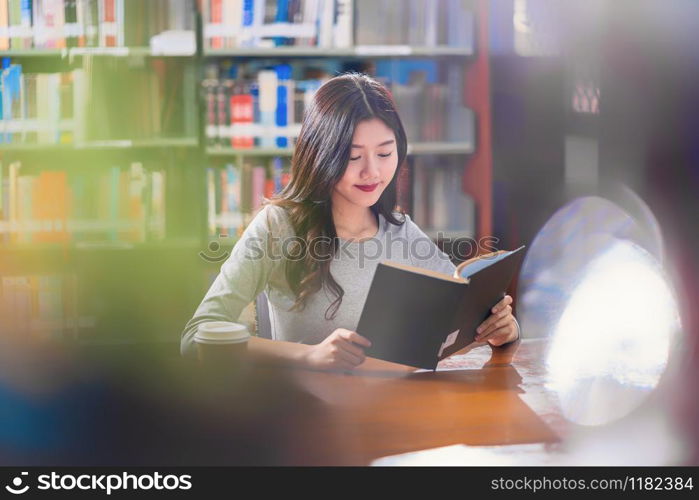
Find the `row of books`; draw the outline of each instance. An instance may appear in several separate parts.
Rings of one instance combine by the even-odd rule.
[[[292,147],[299,132],[303,114],[315,92],[329,76],[321,70],[309,79],[294,79],[294,72],[303,77],[303,65],[292,66],[285,64],[260,68],[250,64],[229,67],[226,72],[216,65],[211,66],[202,87],[207,109],[207,124],[206,133],[209,146],[219,145],[240,148],[271,147]],[[398,60],[378,62],[375,66],[375,76],[390,88],[410,142],[472,142],[474,137],[474,119],[472,111],[463,103],[464,85],[464,68],[457,64],[440,65],[432,60]]]
[[[431,235],[442,232],[446,235],[457,234],[465,236],[475,236],[475,203],[472,197],[463,191],[463,162],[446,163],[437,157],[422,157],[415,160],[412,166],[412,183],[413,187],[411,212],[416,223]]]
[[[207,167],[207,187],[208,221],[209,236],[216,237],[223,235],[236,237],[240,234],[256,212],[262,205],[264,198],[270,198],[276,193],[280,192],[289,182],[290,176],[285,160],[279,157],[273,157],[266,163],[251,163],[247,162],[240,165],[229,163],[219,167]]]
[[[376,77],[390,88],[402,121],[409,142],[472,142],[474,138],[474,120],[473,111],[464,104],[464,67],[459,64],[450,64],[440,65],[433,60],[417,60],[392,60],[381,61],[376,64]]]
[[[166,137],[196,137],[198,112],[196,103],[197,71],[195,66],[187,63],[148,58],[137,64],[123,58],[96,58],[89,63],[86,73],[87,98],[85,104],[85,141],[107,141],[117,139],[139,140]]]
[[[88,169],[82,172],[62,170],[46,170],[24,173],[22,163],[18,161],[0,165],[0,242],[7,244],[31,244],[54,243],[83,245],[109,243],[136,243],[165,239],[165,187],[166,173],[158,169],[148,169],[139,161],[122,166],[116,165],[103,169]]]
[[[210,49],[220,49],[246,47],[262,48],[289,45],[345,48],[353,46],[353,0],[203,0],[204,36]]]
[[[76,47],[124,47],[148,45],[151,37],[167,31],[194,31],[193,5],[189,0],[3,0],[0,3],[0,50],[16,49],[58,49]]]
[[[10,335],[30,335],[34,338],[45,339],[60,339],[77,338],[79,328],[90,325],[92,318],[79,316],[77,278],[75,274],[25,275],[2,276],[0,283],[0,315],[3,319],[0,323],[0,335],[6,338]]]
[[[82,121],[79,109],[75,105],[84,89],[84,72],[79,69],[68,72],[56,73],[24,73],[20,64],[11,64],[0,71],[0,143],[23,143],[46,144],[72,143],[82,134],[76,125]]]
[[[473,49],[474,31],[474,21],[469,0],[355,0],[356,10],[356,45],[404,45],[433,47],[434,46],[446,46]]]
[[[303,113],[313,95],[324,81],[318,79],[292,80],[292,66],[281,64],[257,72],[253,77],[231,78],[207,78],[201,82],[207,109],[207,120],[206,135],[209,146],[219,145],[237,148],[272,147],[292,147],[299,132]],[[237,74],[246,75],[241,69]]]
[[[360,45],[396,45],[435,46],[442,45],[473,49],[473,18],[468,0],[203,0],[204,35],[210,49],[221,49],[245,47],[309,46],[325,48],[349,48]]]
[[[0,143],[47,144],[60,144],[123,140],[157,139],[163,137],[197,137],[197,113],[194,92],[196,85],[196,69],[187,64],[169,64],[161,59],[148,59],[140,66],[135,66],[120,58],[100,58],[92,61],[83,69],[76,69],[68,72],[38,73],[24,73],[21,64],[8,64],[0,73]]]
[[[94,58],[86,71],[86,86],[89,91],[87,95],[85,121],[86,130],[85,135],[87,141],[105,141],[119,139],[139,140],[166,137],[195,137],[197,133],[197,106],[196,102],[197,70],[192,64],[149,58],[138,64],[123,58]]]

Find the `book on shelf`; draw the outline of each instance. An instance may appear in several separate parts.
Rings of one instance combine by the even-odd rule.
[[[85,110],[84,122],[85,132],[85,141],[142,140],[176,137],[196,137],[197,131],[194,95],[196,84],[196,69],[187,64],[170,64],[160,59],[149,59],[144,61],[142,66],[135,67],[122,58],[102,58],[91,61],[90,70],[85,72],[85,84],[89,90],[87,100],[81,105]]]
[[[203,0],[204,37],[208,48],[219,50],[241,48],[263,48],[290,46],[329,48],[350,48],[358,46],[410,45],[424,47],[446,46],[473,49],[473,17],[467,0]]]
[[[84,75],[83,70],[77,69],[68,72],[38,73],[24,73],[21,64],[11,64],[0,71],[0,99],[3,103],[0,107],[0,144],[64,144],[79,141],[82,133],[77,120],[82,114],[78,108],[81,102],[82,82]]]
[[[202,0],[205,44],[207,48],[216,50],[246,48],[267,48],[283,46],[292,46],[334,48],[345,48],[353,46],[353,30],[354,5],[353,0]]]
[[[147,169],[142,162],[134,161],[127,165],[113,165],[103,169],[89,169],[82,172],[75,172],[68,169],[48,169],[35,172],[31,169],[25,174],[21,162],[15,161],[6,165],[0,161],[0,180],[2,207],[0,214],[0,241],[7,245],[52,243],[84,245],[98,243],[142,243],[148,241],[159,241],[165,239],[165,172],[157,168]]]
[[[463,191],[463,164],[456,162],[452,164],[438,163],[435,158],[425,157],[415,159],[412,166],[412,175],[413,187],[411,212],[416,223],[431,234],[437,234],[441,232],[446,235],[457,233],[465,237],[471,237],[475,236],[476,213],[475,202],[472,197]]]
[[[207,119],[206,129],[207,145],[242,149],[265,148],[286,148],[294,145],[299,132],[304,110],[323,81],[317,78],[300,80],[293,79],[293,67],[286,64],[279,64],[267,69],[258,69],[242,64],[224,69],[216,65],[209,65],[206,77],[201,84]]]
[[[9,15],[8,6],[7,2],[3,1],[0,4],[0,50],[10,50],[9,25]]]
[[[3,0],[0,3],[0,50],[55,49],[82,47],[147,47],[151,38],[170,31],[194,33],[193,0]]]
[[[79,317],[77,276],[73,273],[57,274],[3,275],[0,279],[0,314],[4,320],[0,324],[0,332],[3,336],[12,335],[30,335],[35,338],[44,339],[60,339],[77,338],[79,328],[90,323],[90,317]]]
[[[281,158],[276,157],[264,162],[255,162],[247,161],[240,165],[229,163],[219,167],[207,167],[207,208],[208,230],[209,236],[215,237],[223,235],[235,237],[239,236],[265,200],[270,198],[286,186],[290,179],[290,175]]]
[[[475,342],[476,328],[490,316],[492,308],[502,299],[524,256],[524,246],[512,251],[501,251],[464,262],[457,267],[453,276],[418,267],[387,261],[378,263],[356,331],[373,343],[365,352],[368,356],[419,368],[435,369],[439,361]]]
[[[366,45],[381,46],[401,45],[417,47],[433,47],[442,46],[473,49],[473,17],[470,7],[470,3],[466,0],[355,0],[355,45],[360,46]]]
[[[436,61],[427,59],[415,59],[411,60],[383,60],[376,63],[376,78],[383,82],[391,90],[409,142],[462,142],[473,143],[474,129],[472,111],[463,103],[463,66],[456,64],[447,64],[444,70],[447,76],[447,82],[440,81],[440,66]]]

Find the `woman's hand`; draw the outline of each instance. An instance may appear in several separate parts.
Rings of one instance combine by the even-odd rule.
[[[511,296],[505,294],[505,297],[492,308],[492,313],[477,329],[476,342],[482,342],[486,341],[493,346],[500,346],[518,339],[518,328],[512,312],[511,304],[513,300]]]
[[[325,339],[321,343],[311,346],[305,358],[305,362],[309,367],[319,369],[334,369],[351,370],[362,364],[366,358],[362,347],[370,347],[371,343],[369,340],[355,332],[342,328],[338,328]]]

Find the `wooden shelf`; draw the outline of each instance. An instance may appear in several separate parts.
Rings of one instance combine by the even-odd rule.
[[[42,48],[22,49],[15,49],[2,52],[2,57],[19,58],[35,58],[50,57],[64,59],[87,56],[110,57],[176,57],[193,58],[196,54],[182,54],[176,53],[170,54],[164,53],[153,53],[150,47],[144,46],[139,47],[76,47],[57,49]]]
[[[456,143],[444,142],[422,142],[416,143],[408,144],[408,155],[415,155],[440,154],[471,154],[474,150],[472,142],[460,142]],[[293,148],[251,148],[243,149],[220,146],[206,147],[206,155],[213,156],[291,156],[293,153]]]
[[[265,48],[204,49],[204,57],[248,57],[252,58],[267,57],[273,58],[286,57],[311,57],[334,58],[364,58],[368,57],[377,58],[404,57],[441,57],[445,56],[468,57],[475,55],[472,47],[430,46],[386,45],[368,45],[345,48],[299,47],[291,46],[285,46]]]
[[[11,58],[16,57],[29,58],[52,57],[61,58],[67,56],[67,49],[53,49],[38,48],[34,49],[17,49],[7,50],[2,52],[2,57],[9,57]]]
[[[162,241],[144,242],[140,243],[124,242],[107,242],[109,241],[91,243],[81,242],[73,242],[66,245],[55,243],[38,244],[34,243],[25,243],[0,246],[0,254],[47,253],[66,252],[77,252],[139,250],[147,251],[160,250],[195,249],[201,248],[202,249],[206,248],[206,244],[200,240],[195,238],[182,238],[180,239],[167,239]]]
[[[416,143],[408,144],[408,155],[441,154],[470,154],[474,152],[473,142],[420,142]]]
[[[206,147],[206,154],[210,156],[292,156],[294,149],[292,148],[246,148],[244,149],[220,146]]]
[[[154,148],[191,148],[198,147],[198,139],[193,137],[191,138],[166,138],[135,140],[124,140],[94,141],[82,143],[60,144],[25,144],[21,143],[0,145],[0,152],[18,152],[35,151],[40,152],[44,151],[48,152],[59,151],[75,151],[133,149]]]

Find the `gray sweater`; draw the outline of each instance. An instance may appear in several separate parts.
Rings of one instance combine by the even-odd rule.
[[[448,257],[419,228],[406,214],[403,225],[393,225],[380,215],[378,233],[372,238],[357,243],[341,239],[338,251],[332,259],[330,268],[331,274],[344,291],[343,300],[333,320],[326,319],[325,312],[335,297],[329,290],[322,289],[310,297],[303,311],[288,312],[294,302],[294,296],[286,281],[284,270],[284,261],[294,257],[293,247],[295,234],[285,210],[273,205],[266,205],[258,212],[235,245],[230,256],[222,265],[220,272],[182,333],[181,351],[185,356],[194,353],[193,337],[199,324],[208,321],[236,321],[245,307],[265,290],[268,298],[273,339],[312,344],[319,343],[337,328],[356,329],[377,264],[386,259],[453,275],[455,267]],[[402,220],[400,214],[396,214],[397,220]]]

